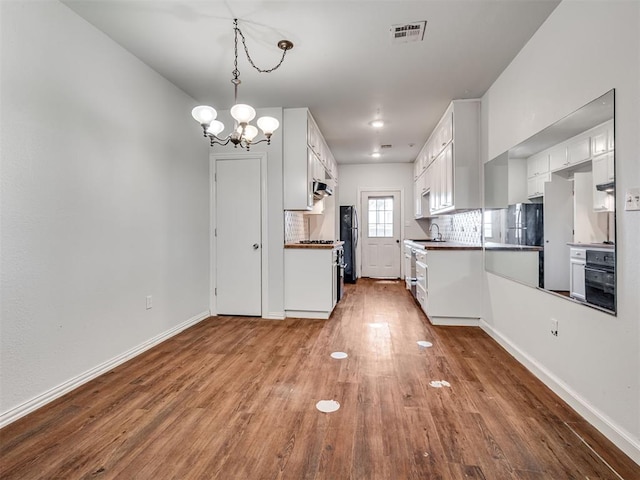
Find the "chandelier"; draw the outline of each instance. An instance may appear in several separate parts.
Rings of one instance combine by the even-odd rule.
[[[252,66],[261,73],[269,73],[280,67],[284,60],[287,51],[293,48],[293,43],[288,40],[280,40],[277,45],[283,52],[280,61],[275,67],[268,69],[261,69],[256,66],[249,54],[245,38],[238,26],[238,20],[234,18],[234,67],[231,82],[234,86],[234,105],[229,111],[235,122],[233,131],[225,137],[219,137],[225,127],[223,123],[217,120],[217,112],[213,107],[204,105],[195,107],[192,111],[192,117],[202,125],[204,136],[210,138],[210,145],[225,145],[232,143],[235,148],[239,147],[249,150],[251,145],[265,142],[269,145],[272,134],[279,126],[279,122],[276,118],[267,116],[259,117],[256,123],[262,131],[265,138],[258,141],[254,141],[258,134],[258,128],[248,123],[256,117],[256,110],[249,105],[237,103],[238,87],[241,82],[239,78],[240,73],[238,69],[238,35],[241,38],[247,58]]]

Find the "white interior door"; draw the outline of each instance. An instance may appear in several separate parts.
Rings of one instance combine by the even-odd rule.
[[[262,265],[261,214],[261,163],[259,158],[244,158],[240,159],[217,159],[216,164],[215,198],[216,214],[216,230],[215,234],[216,252],[216,309],[218,314],[257,316],[262,316]]]
[[[399,278],[401,257],[400,238],[401,195],[399,191],[378,192],[368,191],[361,194],[362,227],[361,231],[362,245],[362,276],[376,278]]]
[[[569,291],[570,287],[569,270],[570,250],[567,243],[573,241],[573,187],[572,182],[556,178],[551,182],[546,182],[544,188],[544,289],[559,291]]]

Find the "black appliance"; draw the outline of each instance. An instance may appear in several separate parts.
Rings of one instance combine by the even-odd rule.
[[[314,181],[313,184],[313,194],[315,199],[321,199],[327,196],[331,196],[333,194],[333,190],[324,182]]]
[[[586,250],[585,279],[585,298],[587,303],[598,306],[611,311],[615,311],[615,251],[593,250]]]
[[[345,265],[344,272],[344,278],[346,283],[355,283],[357,278],[356,271],[356,250],[358,242],[358,219],[356,207],[352,205],[350,206],[340,206],[340,240],[344,242],[344,261]]]
[[[535,246],[543,247],[544,237],[543,204],[539,203],[519,203],[517,204],[509,205],[507,209],[506,234],[506,243],[514,245]],[[539,251],[539,279],[538,286],[544,289],[544,250]]]
[[[544,238],[543,215],[543,204],[535,203],[519,203],[517,204],[509,205],[507,211],[507,220],[506,243],[515,245],[542,246]]]
[[[343,297],[344,291],[344,273],[345,269],[344,256],[344,249],[339,247],[336,251],[336,267],[337,283],[336,281],[337,289],[337,302]]]
[[[327,245],[332,244],[336,241],[332,240],[302,240],[298,243],[303,244],[310,244]]]

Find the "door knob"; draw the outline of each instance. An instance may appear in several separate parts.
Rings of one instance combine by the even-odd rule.
[[[259,248],[259,244],[258,243],[254,243],[253,245],[253,249],[256,250]]]

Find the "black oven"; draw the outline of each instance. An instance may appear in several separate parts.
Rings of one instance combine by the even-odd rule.
[[[585,278],[585,298],[587,303],[601,307],[608,310],[615,311],[616,300],[615,295],[615,251],[601,250],[586,250]]]

